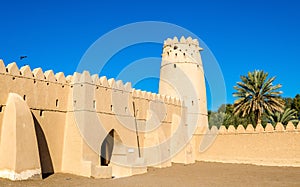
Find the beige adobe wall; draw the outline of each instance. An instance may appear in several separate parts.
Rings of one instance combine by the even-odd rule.
[[[67,101],[68,91],[69,93],[69,87],[64,77],[63,73],[57,73],[55,76],[52,71],[43,72],[40,68],[34,69],[32,72],[29,66],[25,66],[18,70],[16,63],[8,64],[5,68],[3,61],[0,59],[0,83],[1,87],[0,92],[0,104],[2,107],[2,111],[0,114],[0,121],[2,122],[3,114],[5,110],[5,103],[9,93],[16,93],[22,97],[26,102],[35,118],[37,123],[39,124],[47,142],[48,149],[52,164],[52,170],[57,171],[61,171],[61,163],[63,139]],[[51,172],[50,170],[45,172]]]
[[[2,130],[0,142],[0,177],[7,178],[14,180],[22,180],[30,178],[41,177],[41,170],[37,139],[35,133],[35,125],[29,108],[24,101],[22,97],[14,93],[10,93],[7,101],[2,124]]]
[[[185,123],[185,119],[181,120],[184,113],[181,102],[178,98],[132,89],[130,83],[125,83],[104,77],[90,76],[88,72],[78,73],[66,77],[61,73],[54,74],[51,70],[44,72],[38,67],[32,71],[29,66],[24,66],[20,70],[14,62],[6,66],[0,60],[0,79],[1,91],[0,104],[2,108],[0,115],[1,123],[5,109],[5,104],[9,93],[16,93],[22,97],[27,104],[33,116],[34,123],[38,126],[35,128],[38,139],[41,161],[41,168],[43,173],[64,172],[87,176],[105,178],[113,176],[126,176],[146,172],[146,165],[161,167],[170,166],[172,161],[171,156],[174,156],[174,132],[185,132],[178,135],[177,142],[186,142],[186,131],[181,128]],[[121,160],[122,165],[114,163],[106,167],[100,165],[99,151],[103,140],[113,128],[120,143],[114,150],[113,155],[117,162]],[[81,135],[86,133],[94,135],[96,131],[96,136],[84,136],[97,141],[89,142]],[[186,154],[179,157],[174,161],[186,163]],[[138,146],[135,121],[137,125],[141,156],[138,155]],[[157,154],[153,154],[153,149],[145,149],[149,147],[157,147]],[[133,115],[133,103],[134,101],[137,117]]]
[[[86,176],[101,177],[109,177],[109,171],[114,176],[128,176],[133,174],[142,173],[146,171],[145,167],[139,168],[135,166],[143,165],[147,165],[144,152],[145,142],[150,142],[145,134],[147,126],[150,111],[151,103],[159,101],[163,103],[166,114],[160,123],[156,124],[160,127],[155,129],[159,144],[167,138],[171,136],[171,116],[176,113],[180,116],[181,108],[180,101],[177,99],[147,92],[132,89],[130,83],[123,84],[122,81],[118,81],[104,77],[99,77],[96,75],[90,76],[88,72],[83,72],[82,74],[78,73],[68,77],[72,89],[69,95],[67,116],[66,121],[65,138],[63,156],[63,164],[62,171]],[[103,140],[112,129],[114,129],[121,143],[115,149],[123,152],[114,154],[113,155],[110,167],[101,166],[98,154]],[[138,130],[140,147],[141,159],[138,155],[136,129],[135,122],[136,120]],[[133,102],[134,102],[137,115],[135,120],[133,112]],[[87,138],[91,137],[92,142],[84,140],[82,133]],[[123,157],[115,157],[116,154],[123,155]],[[149,156],[156,155],[152,152]],[[105,175],[99,174],[104,171]],[[82,129],[79,132],[78,126]],[[117,159],[115,163],[113,157]]]
[[[167,96],[138,90],[133,90],[132,95],[133,99],[136,104],[137,116],[137,120],[139,131],[140,142],[141,148],[141,153],[145,158],[147,165],[151,166],[160,167],[164,167],[171,166],[171,155],[172,157],[171,143],[173,132],[176,125],[173,122],[173,116],[177,116],[180,118],[182,114],[181,105],[181,101],[177,98]]]
[[[200,161],[207,161],[231,163],[240,163],[275,166],[300,166],[300,124],[297,128],[290,122],[285,129],[283,125],[279,123],[274,129],[270,123],[264,129],[260,124],[254,129],[252,125],[248,125],[246,129],[240,125],[236,130],[232,125],[227,129],[222,125],[219,130],[214,126],[208,133],[200,135],[195,135],[197,152],[196,159]],[[200,142],[205,137],[211,137],[212,143],[210,147],[203,152],[199,152]]]

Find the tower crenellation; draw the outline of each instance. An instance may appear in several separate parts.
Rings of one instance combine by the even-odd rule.
[[[193,63],[199,66],[202,66],[202,64],[200,56],[200,51],[204,49],[199,47],[199,44],[198,40],[190,38],[189,36],[186,40],[183,35],[179,41],[176,36],[172,39],[168,38],[164,43],[162,56],[163,58],[163,64],[167,64],[171,62],[192,63]]]

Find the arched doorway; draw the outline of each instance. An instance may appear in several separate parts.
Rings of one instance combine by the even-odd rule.
[[[111,159],[112,153],[114,146],[114,136],[115,132],[113,128],[108,134],[104,140],[101,146],[101,150],[100,161],[101,166],[108,166],[108,163],[109,165]]]

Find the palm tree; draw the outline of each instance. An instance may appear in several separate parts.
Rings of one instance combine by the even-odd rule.
[[[237,85],[233,88],[237,91],[232,95],[238,99],[234,103],[234,108],[233,113],[236,115],[241,115],[243,118],[247,115],[254,114],[255,118],[256,124],[261,124],[261,117],[264,112],[273,113],[277,111],[281,112],[283,111],[284,103],[280,96],[283,93],[277,89],[281,88],[281,84],[274,85],[272,84],[276,77],[268,78],[268,74],[263,71],[259,70],[255,70],[254,72],[248,72],[248,76],[241,76],[241,82],[237,82]]]
[[[289,121],[294,122],[292,123],[296,123],[298,122],[297,115],[297,111],[293,109],[289,108],[285,109],[282,113],[278,112],[276,112],[272,115],[269,116],[269,119],[272,124],[275,125],[279,122],[283,124],[283,125],[287,125]]]

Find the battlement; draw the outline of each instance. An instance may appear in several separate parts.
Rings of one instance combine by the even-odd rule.
[[[296,127],[295,126],[292,122],[290,122],[285,126],[280,123],[275,124],[275,128],[272,124],[268,123],[265,127],[265,128],[260,124],[259,124],[254,128],[252,124],[248,124],[246,127],[246,128],[242,125],[238,125],[236,128],[232,125],[231,125],[227,128],[224,126],[220,126],[219,128],[216,126],[212,126],[210,129],[209,134],[218,134],[222,135],[235,134],[251,134],[264,133],[283,132],[300,132],[300,122],[298,123]]]
[[[14,80],[16,77],[21,78],[31,79],[40,81],[56,83],[63,84],[67,84],[67,82],[63,72],[60,72],[54,75],[53,71],[51,70],[50,70],[43,72],[44,71],[40,68],[35,68],[35,69],[31,71],[31,69],[29,65],[24,66],[19,69],[16,63],[14,62],[9,64],[5,67],[4,63],[2,59],[0,59],[0,74],[4,74],[10,76],[12,76]]]
[[[44,72],[41,68],[36,68],[32,70],[29,65],[24,66],[19,69],[15,62],[11,63],[6,66],[5,65],[2,59],[0,59],[0,74],[4,75],[11,76],[14,81],[16,77],[19,78],[31,79],[35,81],[40,81],[59,84],[73,86],[77,84],[88,84],[100,87],[110,88],[108,89],[123,91],[132,93],[133,91],[134,96],[150,100],[157,100],[161,99],[163,101],[174,103],[179,103],[179,98],[169,97],[155,93],[138,90],[132,88],[131,82],[127,82],[125,83],[121,80],[116,80],[113,78],[108,79],[104,76],[99,77],[98,74],[90,75],[88,71],[84,71],[81,73],[75,72],[71,75],[65,76],[63,72],[59,72],[55,74],[52,70],[48,70]]]
[[[177,37],[175,37],[172,39],[168,38],[168,39],[164,41],[164,44],[162,56],[162,66],[175,63],[184,63],[195,64],[199,66],[199,67],[202,66],[201,56],[200,53],[203,49],[199,47],[199,43],[197,39],[193,39],[190,37],[186,38],[182,36],[179,41]]]
[[[174,39],[169,38],[164,41],[164,47],[167,46],[171,46],[175,44],[185,44],[199,46],[199,43],[197,39],[192,39],[191,37],[185,38],[186,37],[182,36],[179,41],[177,37],[172,38]]]
[[[9,92],[17,93],[22,96],[23,95],[31,109],[42,110],[60,111],[64,112],[74,110],[68,99],[69,95],[73,91],[82,91],[89,86],[90,91],[95,94],[94,98],[89,96],[89,102],[83,101],[79,101],[82,99],[76,98],[73,102],[81,103],[82,107],[87,106],[88,109],[92,109],[93,104],[91,103],[96,102],[101,103],[101,94],[105,94],[106,99],[112,103],[109,106],[113,104],[112,98],[112,94],[121,93],[121,94],[126,93],[131,95],[133,99],[141,99],[143,100],[161,102],[170,105],[182,106],[179,98],[133,89],[130,82],[123,83],[122,80],[109,79],[105,76],[100,77],[96,74],[92,75],[87,71],[83,71],[82,73],[75,72],[71,75],[65,76],[63,72],[55,73],[51,70],[44,71],[40,68],[31,69],[28,65],[24,66],[19,69],[15,62],[9,64],[5,67],[3,60],[0,59],[0,75],[5,76],[1,79],[12,87],[3,87],[1,92],[3,96],[0,100],[0,105],[5,107],[6,98]],[[97,89],[102,93],[97,95]],[[106,112],[111,110],[105,108]],[[83,103],[90,103],[88,106]]]
[[[133,90],[132,94],[134,98],[144,99],[150,101],[154,101],[161,102],[167,104],[177,105],[180,106],[181,104],[181,100],[178,98],[170,96],[163,95],[149,92],[138,90],[140,89],[133,89]]]

